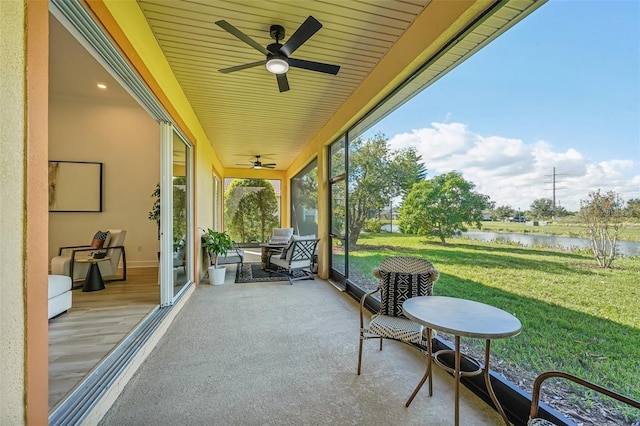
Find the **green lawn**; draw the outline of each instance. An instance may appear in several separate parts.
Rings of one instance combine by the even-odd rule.
[[[424,237],[395,234],[361,235],[358,242],[360,250],[350,252],[350,275],[368,278],[382,258],[392,255],[416,256],[430,260],[440,272],[441,276],[434,289],[435,294],[469,299],[491,304],[514,314],[522,321],[523,331],[518,337],[494,341],[492,353],[517,369],[537,373],[548,370],[564,370],[613,389],[640,400],[638,381],[640,374],[640,259],[636,257],[616,260],[613,269],[604,270],[596,267],[595,261],[590,256],[548,249],[532,248],[451,238],[447,245],[427,241]],[[634,410],[625,413],[638,421],[640,414]]]

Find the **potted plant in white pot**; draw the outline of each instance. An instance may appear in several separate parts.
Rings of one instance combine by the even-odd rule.
[[[234,249],[234,244],[231,238],[227,233],[215,231],[209,228],[202,237],[202,248],[208,252],[210,265],[208,269],[209,280],[211,285],[217,285],[224,284],[224,280],[226,272],[226,267],[222,266],[218,267],[218,256],[225,256],[229,250]]]

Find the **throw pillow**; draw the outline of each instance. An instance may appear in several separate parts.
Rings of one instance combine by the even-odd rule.
[[[409,298],[419,296],[432,295],[433,284],[431,280],[431,275],[427,273],[415,274],[406,273],[390,272],[380,270],[380,286],[381,290],[380,303],[380,314],[397,317],[406,318],[402,309],[402,303]]]
[[[91,248],[100,249],[102,249],[104,246],[108,236],[109,236],[109,231],[98,231],[94,236],[92,241],[90,245]]]

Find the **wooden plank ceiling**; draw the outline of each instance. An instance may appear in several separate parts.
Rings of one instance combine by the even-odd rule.
[[[265,161],[278,163],[276,169],[284,170],[353,92],[428,4],[430,0],[381,1],[335,0],[311,1],[291,0],[249,1],[209,0],[205,1],[139,0],[139,4],[167,59],[223,165],[234,169],[239,163],[248,165],[252,156],[258,154],[266,156]],[[214,24],[224,19],[264,47],[275,41],[269,35],[269,27],[274,23],[285,27],[284,43],[310,14],[324,25],[319,31],[290,56],[294,58],[340,65],[341,69],[336,76],[291,67],[287,74],[291,91],[279,93],[276,77],[260,66],[227,74],[219,73],[218,69],[264,60],[264,55]]]
[[[224,167],[237,168],[239,163],[248,168],[254,155],[262,155],[264,163],[277,163],[276,170],[285,170],[361,84],[420,15],[430,13],[428,0],[137,0],[167,59]],[[407,84],[397,90],[392,101],[387,102],[365,120],[372,122],[391,111],[434,82],[542,5],[547,0],[514,0],[506,2],[482,2],[476,10],[485,9],[476,17],[459,17],[458,28],[441,28],[444,46]],[[264,47],[274,42],[269,33],[271,25],[278,24],[285,28],[284,44],[310,14],[322,23],[323,27],[294,52],[291,57],[341,66],[339,74],[332,75],[290,67],[287,76],[291,90],[280,94],[276,78],[262,65],[226,74],[217,70],[264,60],[264,54],[217,26],[215,21],[224,20]],[[446,0],[432,6],[447,5]]]

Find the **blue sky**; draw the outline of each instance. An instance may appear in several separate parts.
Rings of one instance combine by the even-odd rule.
[[[551,173],[556,168],[556,197],[558,204],[575,211],[592,190],[615,190],[626,200],[640,197],[640,0],[618,1],[581,1],[551,0],[370,130],[384,132],[393,148],[415,146],[422,155],[430,176],[456,169],[477,185],[476,190],[487,195],[500,206],[506,204],[526,210],[535,198],[552,198]]]

